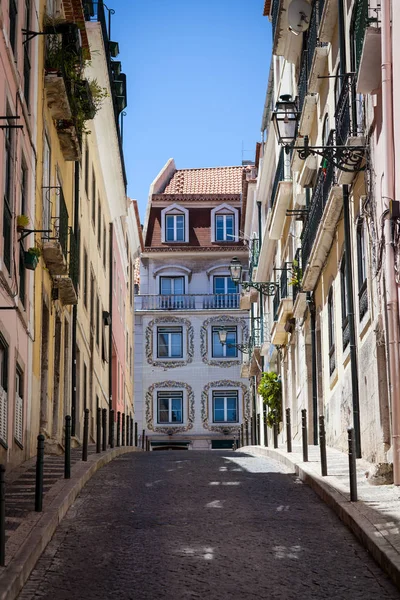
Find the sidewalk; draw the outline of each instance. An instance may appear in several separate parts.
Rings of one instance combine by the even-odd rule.
[[[141,449],[129,446],[119,447],[96,454],[94,445],[89,445],[88,462],[82,462],[82,448],[71,449],[71,479],[64,479],[64,456],[44,455],[44,482],[43,511],[39,513],[34,512],[35,496],[35,472],[36,458],[31,459],[6,475],[6,567],[0,567],[0,600],[15,600],[44,549],[52,537],[57,526],[83,487],[96,471],[118,456]]]
[[[331,448],[327,448],[328,477],[321,477],[319,446],[308,446],[309,462],[303,462],[302,448],[300,444],[293,444],[293,452],[288,454],[286,450],[257,446],[243,446],[237,451],[254,455],[272,458],[284,464],[295,472],[303,482],[307,483],[337,514],[369,551],[384,571],[388,573],[395,583],[400,589],[400,487],[392,485],[375,486],[368,483],[365,474],[369,464],[362,460],[357,460],[358,503],[350,502],[348,455]]]

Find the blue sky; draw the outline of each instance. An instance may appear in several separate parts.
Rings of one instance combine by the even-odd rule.
[[[109,0],[108,5],[116,11],[112,18],[111,38],[119,42],[122,67],[128,78],[128,105],[124,122],[124,147],[129,196],[138,200],[140,213],[143,220],[150,183],[170,157],[174,158],[178,169],[242,164],[242,159],[254,159],[255,144],[260,138],[260,128],[268,77],[271,49],[271,27],[267,18],[263,16],[264,0],[145,0]]]

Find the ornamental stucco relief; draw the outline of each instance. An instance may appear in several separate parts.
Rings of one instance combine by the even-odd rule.
[[[147,363],[154,366],[160,366],[166,368],[172,368],[185,366],[193,361],[194,353],[194,330],[189,320],[173,316],[169,317],[162,317],[154,319],[150,322],[146,328],[145,339],[145,348]],[[186,359],[173,360],[154,359],[154,348],[153,343],[155,326],[160,325],[161,324],[168,324],[181,325],[186,327]]]
[[[241,425],[237,424],[233,425],[210,425],[209,420],[209,393],[210,389],[219,388],[240,388],[242,391],[242,409],[244,417],[246,420],[250,419],[250,397],[248,387],[240,381],[226,380],[219,380],[208,383],[203,389],[201,399],[201,417],[204,428],[210,431],[225,433],[237,434]]]
[[[240,326],[242,331],[242,339],[247,339],[247,327],[245,319],[228,316],[220,315],[215,317],[212,317],[204,321],[200,330],[200,349],[203,362],[210,366],[216,366],[226,368],[234,366],[239,366],[241,363],[240,359],[231,360],[208,358],[209,349],[208,340],[209,336],[208,332],[209,326],[220,324],[221,325],[229,324],[233,325]]]
[[[159,382],[151,385],[146,392],[145,407],[145,411],[147,428],[151,431],[168,434],[180,433],[192,429],[195,416],[195,406],[194,393],[192,387],[188,384],[180,381],[166,380],[168,381]],[[186,404],[187,424],[178,426],[157,426],[154,422],[154,390],[163,388],[172,389],[182,389],[186,390]]]

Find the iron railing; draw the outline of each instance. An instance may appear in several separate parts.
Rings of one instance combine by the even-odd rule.
[[[312,246],[315,240],[318,228],[321,221],[331,188],[334,183],[334,175],[335,169],[332,163],[328,163],[325,168],[320,168],[317,179],[317,182],[312,195],[307,221],[301,237],[302,241],[302,253],[301,260],[303,269],[305,269],[311,252]],[[334,137],[334,131],[332,130],[329,135],[326,146],[333,145]]]
[[[74,232],[72,228],[69,228],[69,269],[68,273],[76,291],[77,291],[78,287],[79,273],[79,248]]]
[[[273,299],[273,320],[276,321],[278,320],[278,316],[280,301],[280,289],[281,288],[277,287],[276,292]]]
[[[369,21],[368,16],[368,0],[357,0],[355,8],[354,27],[353,31],[355,50],[354,63],[355,71],[358,72],[359,67],[361,59],[366,29]]]
[[[11,271],[12,240],[12,213],[9,206],[8,201],[5,197],[4,199],[3,216],[3,237],[4,241],[3,250],[3,261],[9,272]]]
[[[252,280],[252,275],[254,270],[258,265],[259,255],[260,249],[259,240],[258,238],[254,238],[250,240],[249,248],[250,252],[249,273],[249,279]]]
[[[292,268],[293,272],[293,276],[295,277],[296,281],[292,285],[292,292],[293,302],[294,304],[298,294],[301,290],[302,265],[301,264],[301,248],[299,247],[296,251],[294,259]]]
[[[335,115],[336,145],[345,145],[349,136],[357,136],[362,134],[362,116],[360,110],[359,100],[356,93],[356,79],[354,73],[348,73],[342,78],[341,87],[339,98],[336,106]]]
[[[272,38],[274,41],[275,37],[276,29],[279,15],[279,11],[281,0],[273,0],[271,15],[272,27]]]
[[[358,294],[359,298],[359,320],[362,321],[363,317],[364,317],[368,310],[368,295],[367,280],[365,280],[362,285],[360,289]]]
[[[240,294],[235,293],[229,294],[193,294],[171,295],[139,295],[135,296],[135,310],[144,311],[151,311],[155,310],[159,311],[182,310],[231,310],[240,308]]]
[[[291,160],[291,152],[288,154],[286,153],[285,148],[281,148],[278,163],[275,174],[274,182],[272,187],[271,198],[271,209],[275,202],[278,190],[279,183],[283,181],[291,181],[291,172],[289,168],[286,171],[286,165],[289,165]]]
[[[308,82],[308,65],[306,59],[307,55],[305,50],[302,55],[303,60],[302,61],[300,69],[300,73],[298,83],[298,102],[299,112],[301,113],[303,109],[305,98],[307,94]]]
[[[23,242],[20,243],[19,258],[19,297],[23,305],[25,306],[26,282],[26,270],[24,262],[24,249]]]
[[[325,3],[325,0],[316,0],[318,11],[318,25],[320,24],[322,16]]]
[[[68,250],[68,235],[69,227],[68,220],[69,218],[62,188],[57,186],[56,191],[57,199],[52,198],[50,195],[51,188],[48,188],[44,202],[45,202],[44,213],[49,215],[49,222],[50,228],[49,233],[44,233],[42,239],[45,241],[57,240],[60,244],[65,259],[67,258]]]
[[[350,329],[348,316],[347,316],[343,319],[342,326],[342,346],[344,352],[350,341]]]

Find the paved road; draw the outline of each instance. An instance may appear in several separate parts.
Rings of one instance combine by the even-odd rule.
[[[20,595],[19,600],[43,599],[54,600],[186,600],[191,599],[214,600],[279,600],[353,600],[400,599],[400,594],[352,535],[308,487],[274,461],[226,451],[204,452],[171,451],[126,455],[113,461],[94,476],[67,514]]]

